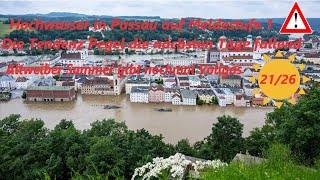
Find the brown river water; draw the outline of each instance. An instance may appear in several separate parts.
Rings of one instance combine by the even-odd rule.
[[[251,130],[256,127],[261,127],[265,121],[265,114],[274,110],[271,108],[262,108],[256,107],[246,108],[234,107],[233,105],[225,107],[213,106],[203,105],[205,106],[174,106],[169,103],[163,103],[159,104],[155,103],[144,104],[140,103],[130,103],[128,95],[123,94],[119,96],[90,96],[78,95],[77,100],[70,102],[25,102],[21,99],[12,99],[7,102],[0,102],[0,119],[12,114],[20,114],[23,119],[38,118],[44,120],[46,128],[52,128],[59,123],[60,119],[65,119],[72,120],[78,129],[88,129],[93,121],[98,120],[113,118],[120,122],[124,120],[129,129],[135,130],[144,128],[152,134],[157,135],[162,134],[166,143],[175,143],[183,138],[187,138],[192,143],[201,140],[211,133],[212,123],[217,123],[217,117],[225,114],[237,117],[244,126],[243,136],[248,136]],[[154,109],[158,107],[169,107],[174,110],[171,112],[159,112]],[[122,107],[118,109],[102,109],[105,104],[112,104]]]

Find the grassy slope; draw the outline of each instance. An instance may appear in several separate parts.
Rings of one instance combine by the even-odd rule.
[[[302,179],[311,180],[316,179],[320,179],[320,160],[316,161],[315,165],[311,168],[304,166],[297,165],[294,160],[290,149],[288,146],[279,144],[273,144],[265,154],[267,160],[263,160],[261,164],[249,164],[242,161],[232,162],[227,166],[222,168],[216,169],[210,169],[205,171],[201,173],[201,179],[209,180],[214,179],[224,180],[235,179],[239,180],[246,179],[276,179],[274,180],[283,179],[293,180]]]
[[[210,169],[206,171],[201,173],[201,179],[207,180],[216,179],[226,180],[233,179],[311,179],[309,180],[320,178],[320,171],[318,170],[308,168],[291,164],[283,164],[278,166],[266,163],[259,165],[258,164],[250,165],[245,164],[241,163],[232,163],[228,166],[223,169],[215,169],[217,170]]]

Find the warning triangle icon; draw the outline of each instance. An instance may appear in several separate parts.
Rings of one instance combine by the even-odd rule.
[[[302,34],[312,34],[312,31],[310,26],[303,14],[297,2],[296,1],[294,5],[292,8],[281,29],[279,33],[282,34],[293,34],[297,33]]]

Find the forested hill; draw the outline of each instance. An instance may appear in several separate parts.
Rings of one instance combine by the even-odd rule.
[[[318,30],[319,32],[320,28],[320,18],[307,18],[307,20],[309,24],[313,30]],[[279,24],[283,24],[285,20],[285,18],[271,18],[273,19],[273,23]],[[267,18],[263,19],[259,18],[258,20],[257,18],[257,21],[266,22],[269,20]]]
[[[86,20],[92,20],[96,18],[105,19],[117,18],[121,19],[132,20],[146,20],[159,21],[164,19],[159,16],[121,16],[99,15],[89,15],[76,13],[64,12],[50,12],[52,13],[44,14],[37,14],[11,15],[1,15],[0,13],[0,17],[5,18],[40,18],[44,21],[65,21]],[[310,25],[313,30],[320,30],[320,18],[307,18],[308,21]],[[273,23],[282,25],[285,20],[285,18],[271,18],[273,19]],[[267,22],[269,18],[257,18],[256,21]],[[241,19],[240,20],[248,21],[251,19]],[[195,19],[199,17],[186,17]],[[172,18],[173,20],[177,20],[177,18]],[[235,19],[227,19],[231,21]],[[202,18],[200,19],[207,20],[203,18]]]

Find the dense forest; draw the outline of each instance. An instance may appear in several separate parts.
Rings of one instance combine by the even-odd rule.
[[[150,161],[155,157],[167,157],[178,152],[191,156],[206,159],[220,159],[225,162],[230,162],[235,155],[240,152],[258,156],[262,156],[263,150],[269,148],[271,144],[278,143],[286,144],[292,152],[294,159],[298,164],[312,167],[320,157],[320,88],[318,84],[313,84],[304,96],[295,105],[285,104],[280,108],[266,115],[266,124],[261,128],[255,128],[247,138],[242,138],[243,126],[235,117],[223,116],[218,118],[218,123],[213,124],[211,133],[205,139],[194,144],[190,144],[187,139],[182,139],[175,145],[164,143],[162,135],[152,135],[144,129],[134,131],[128,129],[124,122],[118,122],[112,119],[97,121],[91,124],[91,128],[86,130],[77,130],[72,121],[63,120],[53,129],[47,129],[41,119],[22,120],[19,115],[12,115],[0,120],[0,179],[37,179],[45,176],[57,179],[68,179],[75,175],[94,176],[98,173],[111,179],[131,179],[134,169]]]

